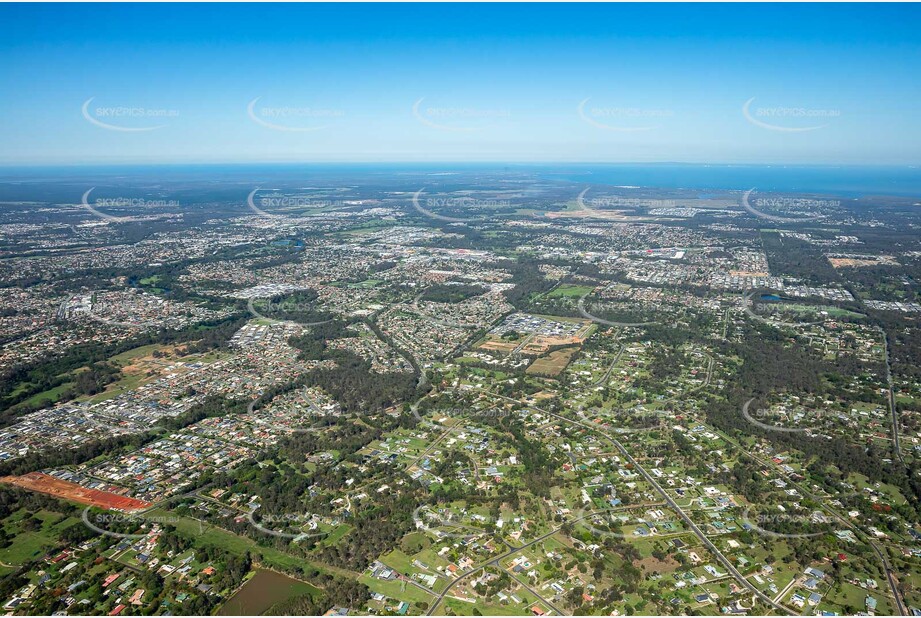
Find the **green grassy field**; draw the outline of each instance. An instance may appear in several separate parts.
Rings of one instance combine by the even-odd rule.
[[[5,531],[12,539],[12,544],[8,547],[0,549],[0,561],[6,565],[17,566],[30,560],[41,558],[43,554],[60,545],[60,531],[80,521],[76,518],[68,517],[48,511],[39,511],[33,515],[41,522],[41,527],[35,530],[28,530],[22,523],[31,515],[24,510],[19,510],[1,523]]]
[[[562,284],[547,294],[547,298],[572,297],[578,298],[593,291],[594,287],[569,284]]]
[[[201,523],[193,518],[180,516],[173,512],[165,509],[153,509],[149,514],[155,517],[165,517],[182,534],[197,544],[218,547],[235,553],[242,554],[248,551],[260,555],[267,566],[273,566],[282,570],[298,570],[305,566],[311,566],[320,571],[352,578],[358,577],[357,573],[334,566],[313,562],[299,556],[295,556],[276,549],[258,544],[255,540],[238,535],[210,524]]]
[[[60,400],[63,394],[72,387],[74,386],[74,382],[66,382],[57,386],[32,396],[16,406],[22,406],[37,405],[43,402],[50,402],[54,403]]]

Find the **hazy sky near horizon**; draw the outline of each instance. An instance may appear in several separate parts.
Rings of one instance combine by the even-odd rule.
[[[656,5],[598,4],[344,5],[0,4],[4,35],[0,42],[0,164],[327,161],[529,161],[921,164],[921,6],[908,4]]]

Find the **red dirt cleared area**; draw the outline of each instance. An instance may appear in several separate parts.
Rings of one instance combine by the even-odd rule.
[[[151,507],[149,503],[109,492],[91,489],[38,472],[33,472],[20,476],[9,476],[0,478],[0,482],[7,483],[25,489],[51,495],[63,499],[83,504],[111,510],[130,511],[142,510]]]

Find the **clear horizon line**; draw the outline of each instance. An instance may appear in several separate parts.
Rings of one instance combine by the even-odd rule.
[[[527,166],[556,165],[620,165],[653,166],[660,165],[766,167],[897,167],[914,168],[921,167],[921,162],[785,162],[769,161],[747,162],[707,161],[682,161],[678,160],[656,161],[630,161],[560,160],[523,161],[483,159],[479,160],[326,160],[277,160],[273,161],[257,160],[240,161],[234,160],[219,161],[205,160],[147,161],[123,162],[79,162],[13,163],[0,161],[0,169],[36,169],[59,168],[117,167],[168,166],[186,165],[193,166],[223,166],[236,165],[240,166],[291,165],[421,165],[425,166],[444,165],[504,165]]]

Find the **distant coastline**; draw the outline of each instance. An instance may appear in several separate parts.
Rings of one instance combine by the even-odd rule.
[[[921,197],[921,166],[865,165],[700,164],[696,163],[559,163],[433,163],[225,163],[11,166],[0,166],[0,182],[26,182],[133,176],[142,177],[170,176],[188,178],[202,176],[244,179],[269,175],[279,180],[317,172],[367,176],[373,174],[429,175],[455,172],[459,174],[530,174],[539,180],[568,182],[580,185],[639,188],[710,190],[745,190],[755,187],[760,191],[814,194],[832,194],[845,197],[882,196]]]

